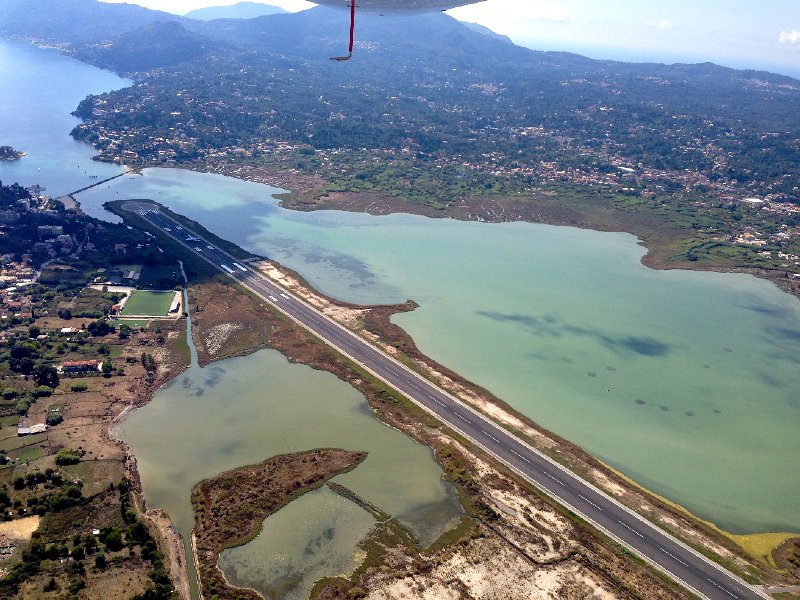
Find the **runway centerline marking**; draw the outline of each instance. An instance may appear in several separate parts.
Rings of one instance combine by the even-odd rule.
[[[486,431],[485,430],[481,430],[482,433],[491,439],[498,443],[500,443],[500,440],[499,440],[495,437]]]
[[[712,583],[712,585],[713,585],[724,592],[730,596],[734,598],[737,598],[737,596],[725,588],[724,588],[709,578],[707,578],[708,581]]]
[[[525,457],[516,451],[512,449],[511,452],[524,461],[530,464],[530,460]]]
[[[664,553],[671,557],[683,565],[688,567],[689,565],[685,562],[664,548],[660,546],[660,550]]]
[[[601,511],[603,510],[602,508],[581,494],[579,494],[579,497],[597,509]]]
[[[628,525],[620,520],[618,520],[619,523],[632,532],[644,540],[644,536],[639,532],[632,528]]]

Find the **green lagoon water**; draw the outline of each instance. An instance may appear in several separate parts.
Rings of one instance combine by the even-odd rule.
[[[266,519],[262,533],[247,545],[224,551],[220,558],[219,565],[233,585],[257,589],[267,600],[304,600],[315,582],[325,576],[351,574],[362,558],[349,552],[373,527],[374,522],[368,513],[353,503],[324,488],[306,494]],[[286,539],[304,539],[306,543],[287,545]]]
[[[410,527],[424,546],[432,542],[463,514],[453,486],[445,482],[430,449],[415,443],[405,435],[377,421],[361,394],[331,374],[291,363],[277,351],[264,351],[199,368],[193,348],[192,367],[158,391],[150,403],[129,416],[120,426],[120,434],[136,457],[148,508],[164,508],[187,542],[194,524],[190,500],[191,489],[198,482],[239,466],[258,463],[272,456],[323,447],[368,451],[368,458],[354,470],[333,479]],[[357,545],[375,524],[370,514],[324,487],[266,519],[263,533],[249,544],[224,554],[222,565],[227,575],[241,584],[257,587],[270,597],[306,598],[317,578],[345,573],[356,565]]]
[[[800,302],[766,282],[746,275],[649,270],[639,263],[644,251],[633,236],[530,224],[475,224],[402,215],[383,217],[330,211],[305,213],[283,210],[270,198],[273,188],[214,176],[161,168],[114,181],[110,189],[81,194],[80,201],[95,207],[111,196],[150,197],[198,221],[215,233],[294,268],[321,291],[347,301],[369,303],[415,299],[421,308],[395,317],[425,353],[488,389],[535,421],[582,446],[647,487],[683,505],[700,516],[734,532],[800,531],[800,479],[796,475],[796,459],[800,454]]]
[[[317,289],[345,300],[368,303],[415,299],[422,307],[396,318],[426,353],[487,388],[541,424],[579,444],[647,486],[732,531],[800,530],[800,479],[796,474],[796,459],[800,454],[800,303],[765,282],[744,275],[649,271],[639,263],[643,250],[631,236],[525,224],[485,225],[402,216],[379,217],[331,212],[305,214],[279,209],[267,186],[172,170],[148,170],[143,177],[125,177],[80,195],[86,212],[112,221],[101,207],[103,201],[127,197],[151,197],[201,222],[217,234],[299,270]],[[125,79],[26,44],[0,41],[0,141],[31,153],[17,163],[0,163],[0,180],[43,184],[55,195],[92,183],[89,174],[109,176],[120,172],[117,167],[89,162],[92,149],[67,137],[76,120],[68,115],[83,96],[125,85]],[[229,447],[249,444],[247,427],[227,442],[206,450],[200,456],[216,469]],[[225,362],[222,369],[260,369],[261,352],[250,362]],[[191,391],[179,419],[191,419],[190,399],[209,401],[210,393],[196,398]],[[167,476],[155,460],[153,479],[183,476],[179,469]],[[210,432],[221,425],[209,420],[201,424]],[[295,376],[303,386],[308,371],[297,370]]]

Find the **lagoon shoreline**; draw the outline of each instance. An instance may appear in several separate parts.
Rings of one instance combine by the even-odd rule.
[[[313,290],[296,272],[271,261],[264,261],[258,265],[263,272],[312,304],[322,309],[335,319],[352,328],[354,322],[361,322],[359,333],[369,336],[377,344],[394,353],[402,353],[425,376],[460,396],[491,417],[503,423],[534,445],[607,491],[641,514],[649,515],[655,521],[669,524],[669,528],[693,546],[704,547],[726,564],[735,564],[744,572],[752,559],[735,544],[728,535],[692,515],[681,507],[667,501],[637,485],[598,460],[583,449],[544,429],[488,392],[424,355],[405,331],[390,321],[392,314],[414,310],[415,303],[374,307],[341,302]],[[322,359],[315,351],[310,355],[298,351],[297,342],[285,344],[275,340],[267,345],[279,350],[292,361],[329,371],[360,389],[346,372],[338,373],[334,361]],[[411,423],[419,419],[411,412],[394,409],[387,415],[385,405],[370,394],[366,393],[369,402],[382,420],[407,432]],[[764,577],[772,580],[776,573],[769,573],[765,565],[759,565]],[[206,365],[220,357],[204,356],[200,361]],[[431,439],[418,439],[418,431],[413,437],[431,446]],[[206,231],[195,223],[197,232],[206,235]]]
[[[521,199],[500,196],[464,198],[444,209],[433,208],[380,193],[339,191],[331,192],[322,190],[326,182],[317,176],[300,173],[292,169],[267,168],[223,162],[204,162],[172,165],[142,163],[136,169],[168,167],[206,173],[218,174],[244,181],[264,184],[291,190],[277,196],[282,207],[292,210],[307,212],[322,210],[336,210],[374,215],[407,214],[427,217],[491,223],[525,222],[535,224],[572,227],[601,232],[633,234],[647,251],[641,260],[642,264],[654,270],[671,270],[676,269],[699,272],[744,273],[769,281],[785,292],[800,300],[800,277],[789,278],[785,272],[754,267],[709,265],[701,262],[674,258],[671,254],[676,232],[662,227],[654,219],[633,223],[625,220],[626,215],[604,207],[589,207],[584,204],[569,202],[560,206],[553,200],[563,200],[549,194]]]

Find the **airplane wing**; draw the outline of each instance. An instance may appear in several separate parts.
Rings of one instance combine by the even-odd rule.
[[[460,6],[477,3],[484,0],[356,0],[355,6],[360,11],[387,13],[394,12],[425,12],[446,10]],[[351,0],[311,0],[316,4],[347,9],[351,9]]]
[[[380,14],[395,13],[406,13],[442,11],[461,6],[477,3],[484,0],[312,0],[314,3],[339,8],[348,9],[350,13],[349,51],[347,55],[331,57],[333,61],[348,61],[352,58],[354,46],[354,36],[356,16],[356,11],[376,12]]]

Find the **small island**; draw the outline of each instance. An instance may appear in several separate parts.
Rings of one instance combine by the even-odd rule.
[[[7,160],[12,161],[20,159],[26,153],[16,150],[10,146],[0,146],[0,160]]]
[[[331,449],[322,449],[273,457],[260,464],[237,468],[197,484],[191,493],[196,523],[193,533],[193,547],[202,591],[210,597],[233,600],[243,598],[257,600],[261,597],[253,591],[234,588],[227,584],[217,564],[220,553],[225,549],[243,545],[257,536],[265,518],[301,495],[322,486],[333,476],[353,469],[366,458],[366,453]]]

